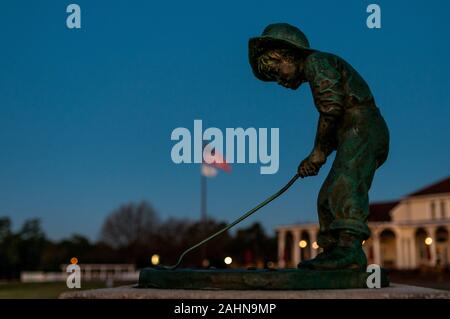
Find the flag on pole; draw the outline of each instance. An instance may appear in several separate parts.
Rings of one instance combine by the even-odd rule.
[[[203,153],[202,174],[207,177],[213,177],[217,175],[217,169],[220,169],[226,172],[231,172],[231,166],[227,163],[222,155],[214,149],[213,149],[207,144],[204,148]]]
[[[208,177],[215,177],[217,174],[217,169],[207,164],[203,163],[201,169],[202,175]]]

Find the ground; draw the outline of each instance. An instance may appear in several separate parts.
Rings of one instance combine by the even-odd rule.
[[[72,290],[68,289],[65,282],[43,283],[26,283],[14,282],[6,283],[0,283],[0,299],[9,298],[14,299],[25,298],[29,298],[33,299],[38,298],[46,298],[48,299],[57,298],[61,293]],[[438,274],[434,273],[424,274],[415,271],[407,272],[396,272],[394,271],[390,273],[391,282],[410,285],[425,287],[450,291],[450,273],[442,273]],[[82,290],[89,289],[106,288],[106,282],[86,282],[82,284]],[[115,282],[114,287],[134,284],[129,282]]]
[[[395,282],[395,283],[411,285],[431,288],[445,290],[450,290],[450,272],[432,272],[426,273],[418,271],[391,271],[389,275],[391,282]]]
[[[6,283],[0,283],[0,299],[10,298],[13,299],[18,299],[22,298],[27,299],[35,299],[39,298],[46,299],[50,299],[57,298],[63,292],[70,291],[73,289],[68,289],[65,282],[36,283],[28,283],[12,282]],[[82,282],[81,290],[88,289],[106,288],[106,282]],[[127,282],[115,282],[114,287],[132,284]]]

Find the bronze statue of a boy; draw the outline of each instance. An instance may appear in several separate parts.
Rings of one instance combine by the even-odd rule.
[[[336,149],[336,156],[331,169],[319,193],[317,204],[320,226],[318,244],[323,250],[315,259],[304,261],[299,264],[299,268],[323,270],[344,269],[353,269],[366,270],[367,259],[362,248],[362,242],[371,235],[367,223],[369,212],[368,193],[376,170],[384,163],[387,158],[389,147],[389,132],[386,124],[365,81],[346,61],[335,55],[311,49],[307,37],[297,28],[284,22],[267,26],[260,37],[249,39],[249,57],[254,76],[263,81],[273,81],[287,88],[296,90],[303,82],[309,82],[317,109],[320,115],[313,150],[299,165],[298,174],[302,177],[317,175],[320,168],[332,152]]]

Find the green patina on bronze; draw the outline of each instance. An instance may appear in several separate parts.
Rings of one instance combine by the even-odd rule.
[[[261,36],[249,40],[249,60],[256,78],[265,81],[274,81],[287,88],[296,89],[303,83],[308,82],[319,114],[319,118],[313,150],[299,165],[298,174],[302,177],[317,175],[318,171],[332,152],[336,150],[336,156],[331,169],[319,193],[317,207],[320,226],[318,245],[325,250],[314,259],[300,263],[299,267],[303,268],[323,270],[336,269],[357,269],[364,271],[367,265],[367,259],[362,249],[362,241],[371,236],[367,223],[369,212],[369,203],[368,194],[375,172],[387,159],[389,148],[389,134],[387,126],[377,106],[368,85],[351,65],[336,55],[311,49],[305,35],[296,27],[283,23],[268,25]]]
[[[366,82],[350,64],[336,55],[312,49],[305,35],[297,28],[285,23],[267,25],[261,36],[249,40],[249,59],[254,75],[262,81],[272,81],[291,89],[297,89],[304,83],[309,83],[319,116],[317,131],[312,151],[299,165],[296,176],[287,184],[287,189],[297,178],[317,175],[329,155],[336,150],[336,157],[319,193],[317,205],[320,228],[317,244],[324,250],[313,259],[301,262],[296,270],[259,271],[239,270],[175,270],[181,262],[183,255],[175,266],[158,269],[145,269],[140,273],[139,287],[199,289],[309,289],[366,288],[367,271],[367,259],[362,247],[362,242],[371,236],[367,224],[369,209],[368,193],[376,170],[386,161],[389,150],[389,131],[372,94]],[[279,195],[274,195],[247,214],[252,213]],[[386,273],[382,271],[382,286],[387,286],[389,282]],[[206,239],[191,249],[205,243]]]
[[[293,269],[271,270],[201,270],[193,269],[163,270],[151,268],[147,268],[140,271],[139,288],[177,289],[211,289],[234,290],[296,290],[331,289],[367,288],[367,278],[370,274],[366,272],[362,272],[353,270],[336,270],[324,271]],[[389,286],[389,280],[386,272],[382,269],[381,274],[381,287],[385,287]]]

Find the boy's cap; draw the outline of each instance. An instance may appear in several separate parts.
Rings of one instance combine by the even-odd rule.
[[[264,30],[261,36],[250,38],[249,43],[249,59],[254,75],[259,79],[263,81],[269,81],[269,79],[258,71],[258,59],[260,55],[270,48],[290,48],[296,50],[311,52],[315,50],[310,48],[309,42],[303,32],[296,27],[286,23],[275,23],[267,26]]]

